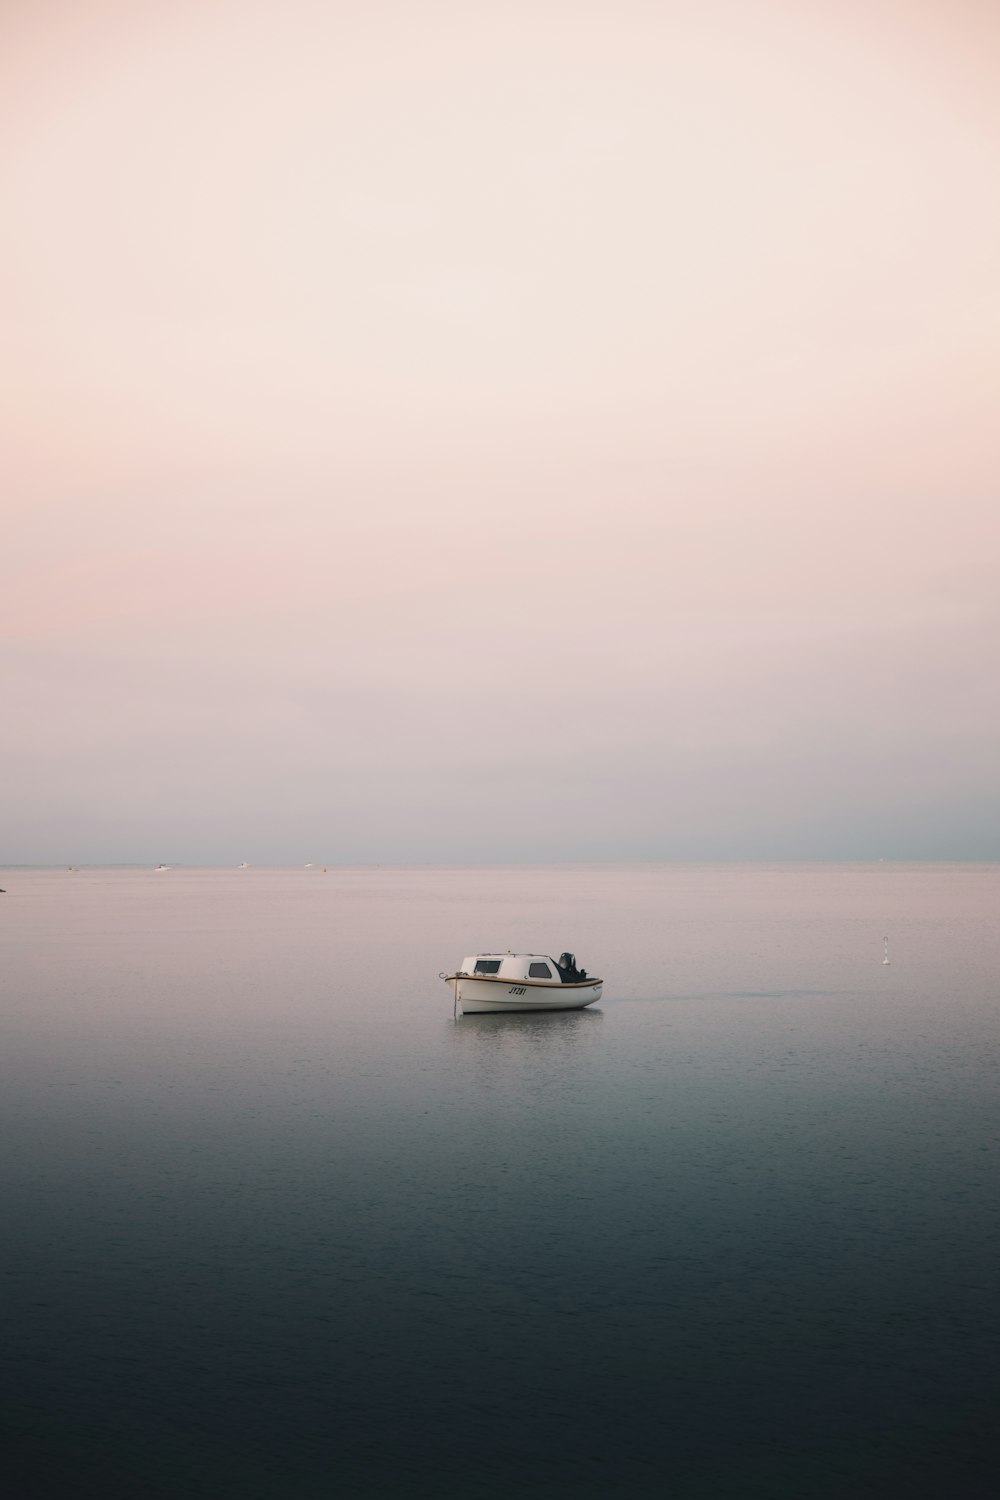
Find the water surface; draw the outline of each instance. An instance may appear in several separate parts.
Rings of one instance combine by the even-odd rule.
[[[8,871],[1,880],[4,1408],[15,1493],[307,1499],[315,1496],[642,1497],[992,1494],[998,1386],[998,866],[876,865],[476,869]],[[452,1018],[449,992],[437,976],[473,950],[571,950],[607,983],[600,1007],[580,1013]]]

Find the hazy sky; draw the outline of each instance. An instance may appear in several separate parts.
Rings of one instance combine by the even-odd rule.
[[[1000,857],[1000,587],[1000,5],[991,0],[232,0],[1,0],[0,12],[0,376],[3,860],[195,862],[678,857]]]

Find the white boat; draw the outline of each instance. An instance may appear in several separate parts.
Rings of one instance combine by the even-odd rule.
[[[574,954],[562,953],[558,962],[545,954],[516,954],[508,952],[480,954],[464,958],[459,971],[441,976],[453,989],[456,1013],[577,1009],[590,1005],[601,997],[603,980],[587,976],[586,970],[578,969]]]

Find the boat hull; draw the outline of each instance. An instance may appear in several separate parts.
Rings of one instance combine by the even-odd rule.
[[[603,985],[601,980],[576,984],[547,984],[543,982],[501,980],[455,975],[446,980],[452,988],[456,1003],[467,1014],[513,1011],[527,1012],[581,1009],[600,999]]]

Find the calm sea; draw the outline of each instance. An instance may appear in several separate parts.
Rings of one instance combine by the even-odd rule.
[[[1000,866],[880,864],[437,869],[9,871],[0,876],[2,1356],[5,1494],[177,1500],[310,1500],[314,1497],[522,1498],[980,1496],[996,1493],[1000,1379],[1000,1029]],[[574,952],[607,982],[600,1007],[573,1015],[452,1017],[450,992],[437,976],[470,951],[500,948]]]

